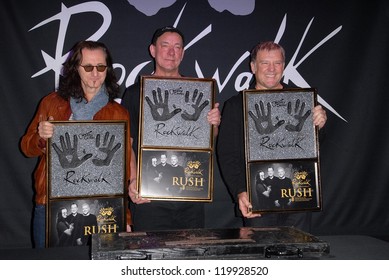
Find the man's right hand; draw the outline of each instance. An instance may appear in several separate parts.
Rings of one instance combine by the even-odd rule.
[[[238,194],[238,198],[239,208],[244,218],[250,218],[261,217],[261,215],[259,214],[255,214],[251,212],[252,206],[249,200],[247,192],[243,192]]]
[[[142,198],[139,194],[137,190],[137,188],[136,179],[130,181],[128,190],[128,194],[132,202],[136,204],[150,203],[151,201],[148,199]]]

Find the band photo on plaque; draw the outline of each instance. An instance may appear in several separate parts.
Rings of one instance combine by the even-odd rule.
[[[118,233],[126,230],[124,215],[124,198],[92,198],[90,199],[55,200],[50,203],[49,230],[49,247],[85,246],[90,245],[91,235],[96,234]]]
[[[304,160],[300,161],[263,162],[249,163],[249,176],[250,180],[249,185],[249,196],[252,206],[251,211],[255,213],[271,212],[298,211],[312,210],[313,211],[321,209],[321,202],[318,165],[314,160]]]
[[[142,150],[141,157],[140,187],[139,191],[142,197],[164,200],[211,201],[213,188],[212,183],[212,154],[207,151],[189,151],[167,150]]]
[[[111,233],[125,230],[125,220],[127,199],[125,180],[127,136],[126,122],[120,121],[53,121],[54,127],[54,133],[47,143],[47,178],[48,186],[47,190],[48,204],[46,211],[46,229],[48,233],[46,240],[46,246],[52,247],[63,246],[78,246],[87,245],[89,241],[89,235],[96,233]]]
[[[317,92],[312,87],[302,89],[262,90],[244,90],[244,121],[247,189],[252,207],[251,211],[255,213],[272,212],[307,211],[314,211],[321,210],[321,196],[319,158],[318,130],[314,125],[312,112],[316,104]]]

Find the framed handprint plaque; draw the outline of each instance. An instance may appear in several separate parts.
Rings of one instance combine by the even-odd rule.
[[[321,210],[321,203],[318,130],[313,123],[313,110],[317,103],[317,96],[316,89],[311,88],[298,89],[272,90],[244,90],[244,121],[247,189],[254,212],[263,213],[261,212]]]
[[[210,79],[184,78],[161,78],[150,76],[151,77],[144,76],[141,80],[142,102],[141,107],[142,117],[141,115],[140,143],[142,147],[158,147],[208,149],[212,148],[213,132],[212,126],[208,122],[206,116],[213,106],[214,102],[214,80]]]
[[[54,134],[47,142],[47,195],[48,201],[46,209],[46,247],[67,246],[80,246],[89,244],[90,235],[96,233],[113,233],[125,230],[127,200],[125,172],[126,168],[127,126],[126,122],[120,121],[53,121],[54,127]]]
[[[138,152],[139,156],[138,165],[138,190],[141,196],[153,200],[159,200],[212,201],[213,189],[212,185],[213,167],[213,128],[207,119],[207,114],[214,106],[214,89],[215,81],[211,79],[189,78],[166,78],[150,76],[142,76],[141,81],[141,90],[139,146]],[[150,168],[157,172],[158,176],[151,178],[149,172]],[[177,174],[178,169],[184,170],[181,174]],[[153,168],[154,161],[158,168]]]

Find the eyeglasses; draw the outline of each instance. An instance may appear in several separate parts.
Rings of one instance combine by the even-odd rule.
[[[106,70],[107,66],[105,65],[99,65],[95,66],[89,65],[81,65],[79,66],[83,67],[86,72],[89,72],[93,71],[94,67],[96,67],[97,71],[100,72],[104,72]]]

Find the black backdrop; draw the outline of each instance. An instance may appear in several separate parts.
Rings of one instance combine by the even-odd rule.
[[[324,203],[323,211],[314,213],[313,234],[353,234],[388,235],[389,225],[388,204],[389,198],[388,149],[388,127],[385,107],[388,102],[387,88],[389,5],[386,0],[360,1],[316,1],[300,0],[260,1],[248,0],[232,1],[214,0],[84,1],[52,1],[2,0],[0,6],[1,52],[0,75],[1,111],[1,141],[0,248],[31,247],[30,228],[33,205],[33,188],[32,175],[37,159],[24,157],[19,148],[20,139],[29,123],[41,98],[55,88],[61,64],[71,46],[78,40],[91,38],[105,42],[112,52],[122,89],[131,84],[139,74],[149,74],[153,67],[147,48],[154,30],[160,26],[176,24],[185,34],[188,45],[181,70],[186,76],[213,77],[217,80],[217,101],[221,103],[244,87],[250,79],[248,52],[257,41],[276,40],[285,47],[287,55],[286,83],[306,87],[317,87],[322,104],[327,108],[328,120],[325,130],[326,136],[321,146],[321,173]],[[216,168],[214,177],[215,201],[207,206],[206,227],[234,227],[240,225],[240,220],[234,218],[233,204]]]

